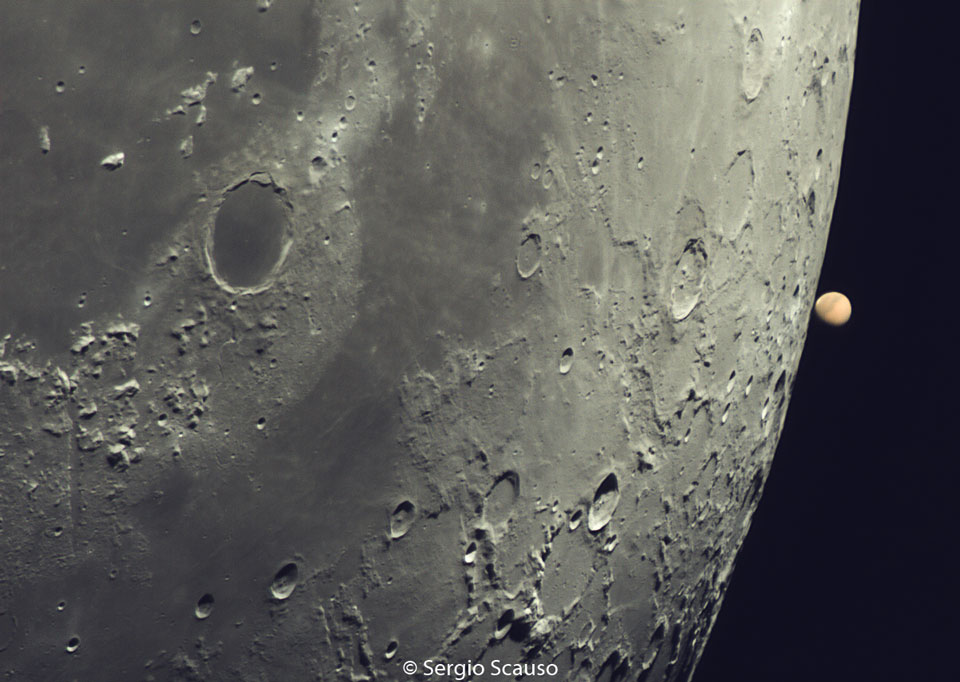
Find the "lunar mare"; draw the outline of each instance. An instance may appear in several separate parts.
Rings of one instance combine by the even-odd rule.
[[[806,335],[836,191],[852,76],[858,2],[828,0],[706,3],[184,1],[154,5],[40,1],[9,9],[0,27],[0,208],[0,673],[14,679],[254,680],[405,679],[401,664],[428,660],[555,664],[563,680],[689,680],[707,640],[774,454]]]

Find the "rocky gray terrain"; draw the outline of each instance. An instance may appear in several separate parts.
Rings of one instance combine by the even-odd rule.
[[[125,4],[4,1],[0,36],[0,417],[0,670],[7,680],[406,680],[402,664],[441,661],[485,666],[475,679],[495,679],[492,662],[557,666],[550,678],[574,680],[687,680],[707,639],[776,447],[806,333],[836,191],[853,67],[858,2],[807,1],[696,3],[218,1]]]

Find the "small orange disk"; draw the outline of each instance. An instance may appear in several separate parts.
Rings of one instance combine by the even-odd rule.
[[[815,303],[815,311],[818,317],[824,322],[833,326],[843,326],[850,318],[852,310],[850,301],[844,294],[837,292],[829,292],[820,296]]]

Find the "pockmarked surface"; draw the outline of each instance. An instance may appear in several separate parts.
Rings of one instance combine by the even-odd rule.
[[[0,2],[0,374],[0,676],[6,679],[211,680],[404,679],[404,664],[431,662],[490,663],[554,665],[556,680],[682,680],[691,676],[718,609],[777,444],[808,323],[836,190],[853,66],[858,3],[819,1],[695,3],[185,1],[157,3]]]

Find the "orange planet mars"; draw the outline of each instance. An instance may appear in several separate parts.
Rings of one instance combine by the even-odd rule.
[[[852,310],[850,301],[844,294],[837,292],[829,292],[820,296],[815,303],[815,311],[818,317],[824,322],[833,326],[843,326],[850,318]]]

